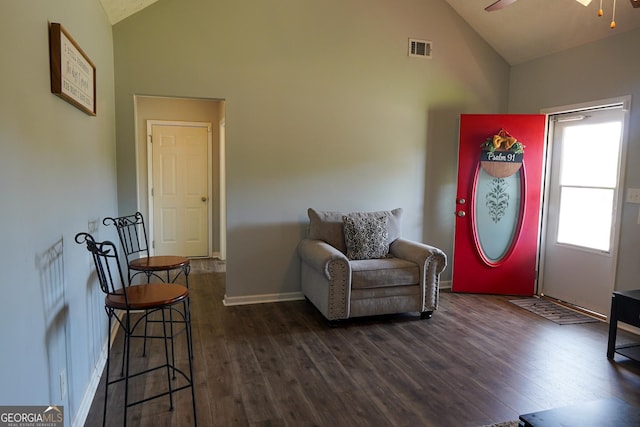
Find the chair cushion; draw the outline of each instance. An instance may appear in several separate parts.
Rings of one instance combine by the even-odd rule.
[[[387,227],[388,220],[386,215],[378,217],[363,217],[365,218],[347,216],[343,216],[345,242],[347,251],[346,255],[351,260],[360,260],[380,258],[384,258],[389,252],[388,234]]]
[[[417,264],[400,258],[390,257],[392,258],[361,260],[350,261],[352,272],[352,289],[363,289],[372,288],[414,285],[420,282],[419,268]]]
[[[346,254],[347,250],[344,235],[343,217],[345,213],[333,211],[320,211],[309,207],[308,214],[310,220],[308,238],[322,240]],[[401,207],[390,211],[364,212],[355,212],[346,214],[351,217],[379,217],[386,214],[388,220],[387,227],[388,234],[387,239],[389,244],[400,237],[402,215],[403,211]]]

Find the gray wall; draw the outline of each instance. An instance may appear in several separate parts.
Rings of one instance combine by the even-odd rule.
[[[64,404],[66,413],[66,426],[75,417],[87,392],[90,379],[106,340],[106,318],[99,289],[90,276],[90,259],[86,250],[74,243],[75,233],[96,227],[100,238],[113,238],[109,232],[97,226],[105,212],[113,212],[116,205],[115,128],[112,30],[98,0],[30,0],[3,2],[0,17],[0,53],[2,60],[0,87],[0,194],[1,198],[0,231],[1,238],[0,257],[2,292],[0,363],[0,403],[4,405],[29,404]],[[50,93],[48,22],[61,22],[97,67],[97,117],[90,116]],[[66,371],[66,398],[60,397],[60,373]]]
[[[632,95],[627,153],[625,188],[640,188],[640,99],[640,57],[638,53],[638,40],[640,40],[640,29],[619,34],[607,39],[517,66],[512,68],[509,97],[509,113],[532,113],[547,108],[576,104],[627,95]],[[638,250],[640,246],[640,225],[638,225],[639,205],[624,203],[622,215],[622,222],[616,284],[618,290],[639,288],[640,266]]]
[[[135,178],[135,133],[132,97],[136,94],[222,99],[226,100],[227,229],[227,297],[237,297],[299,291],[299,262],[294,249],[305,231],[307,207],[348,211],[405,208],[404,236],[433,244],[452,254],[458,119],[460,112],[506,112],[509,66],[473,32],[443,0],[404,0],[399,3],[385,0],[325,1],[321,2],[225,0],[192,1],[162,0],[114,26],[118,162],[118,195],[121,214],[136,209]],[[433,41],[433,59],[408,58],[407,49],[408,37]]]

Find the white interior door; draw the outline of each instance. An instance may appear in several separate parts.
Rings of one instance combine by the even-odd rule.
[[[178,255],[192,257],[205,257],[209,255],[210,229],[210,202],[211,198],[210,183],[210,145],[211,125],[206,123],[175,123],[161,124],[154,122],[151,126],[150,156],[151,160],[150,176],[151,198],[150,206],[151,214],[150,228],[152,229],[153,250],[155,255]]]
[[[611,294],[614,288],[618,240],[619,200],[623,146],[624,114],[623,108],[607,108],[609,109],[560,114],[551,117],[550,135],[551,139],[550,174],[542,270],[542,292],[546,295],[606,315],[610,309]]]

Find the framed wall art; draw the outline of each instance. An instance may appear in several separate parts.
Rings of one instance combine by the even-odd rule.
[[[55,94],[86,113],[95,116],[96,112],[96,68],[89,58],[62,25],[58,23],[50,23],[49,32],[50,58],[51,92]]]

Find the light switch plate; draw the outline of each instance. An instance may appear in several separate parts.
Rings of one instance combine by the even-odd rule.
[[[627,193],[626,202],[629,203],[640,204],[640,189],[634,188],[627,188]]]

